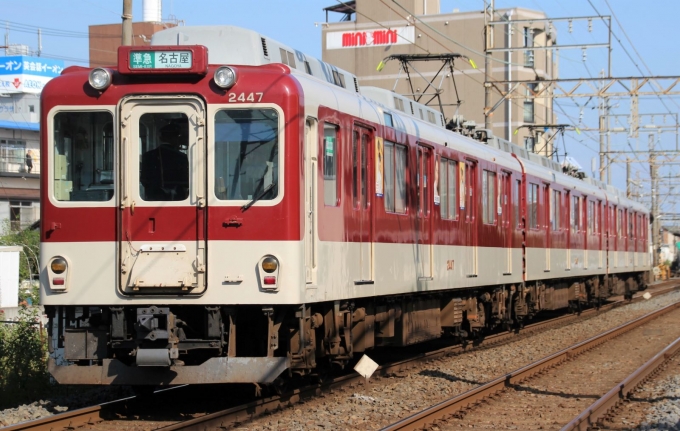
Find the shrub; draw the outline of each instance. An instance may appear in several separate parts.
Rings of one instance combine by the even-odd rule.
[[[16,323],[0,323],[0,408],[11,405],[34,401],[39,398],[50,389],[50,382],[47,367],[47,332],[41,329],[38,308],[21,307],[19,317]],[[0,320],[4,320],[4,315],[0,313]]]

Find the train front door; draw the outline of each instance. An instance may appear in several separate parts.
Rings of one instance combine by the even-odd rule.
[[[358,261],[359,265],[358,278],[355,277],[355,284],[373,284],[373,252],[372,199],[373,193],[372,168],[371,150],[373,146],[373,134],[371,130],[363,127],[355,126],[353,130],[352,147],[353,168],[352,177],[352,185],[353,207],[356,225],[355,232],[355,240],[359,245]]]
[[[499,179],[500,185],[499,201],[498,205],[500,209],[499,219],[501,235],[503,239],[503,245],[506,250],[505,253],[505,268],[503,275],[512,275],[512,236],[513,230],[512,225],[511,198],[511,182],[512,178],[510,172],[501,171]]]
[[[206,218],[205,197],[206,184],[205,171],[205,107],[199,99],[191,97],[172,98],[171,97],[129,97],[122,102],[120,109],[120,179],[119,247],[120,289],[125,294],[157,294],[172,293],[199,294],[205,290],[205,252],[206,248],[205,227]]]

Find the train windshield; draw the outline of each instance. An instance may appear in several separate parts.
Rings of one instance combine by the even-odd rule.
[[[215,120],[215,189],[216,197],[221,200],[235,200],[239,201],[256,199],[261,200],[274,200],[278,194],[279,157],[278,128],[278,113],[273,109],[229,109],[216,112]]]
[[[113,197],[114,187],[113,118],[111,112],[82,112],[71,111],[57,113],[54,118],[53,138],[54,146],[54,198],[59,201],[108,201]]]

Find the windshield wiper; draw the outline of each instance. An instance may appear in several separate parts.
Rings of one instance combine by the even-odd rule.
[[[250,208],[252,205],[258,201],[277,184],[275,183],[271,183],[271,184],[264,188],[263,191],[249,202],[241,207],[241,211],[243,212]]]

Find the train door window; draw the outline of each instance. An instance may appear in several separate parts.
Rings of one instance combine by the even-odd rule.
[[[483,170],[482,177],[483,223],[486,224],[495,224],[496,218],[496,190],[495,192],[496,184],[496,173],[488,170]]]
[[[395,148],[395,211],[397,213],[406,213],[407,204],[406,181],[407,155],[407,147],[403,145],[396,145]]]
[[[552,190],[552,198],[550,208],[551,206],[551,226],[553,231],[559,231],[561,227],[560,220],[560,212],[561,208],[562,195],[561,191],[556,190]]]
[[[338,183],[337,179],[338,163],[337,151],[338,147],[337,143],[338,131],[338,126],[328,123],[324,123],[323,148],[323,167],[324,189],[324,204],[327,206],[338,206]]]
[[[513,202],[514,214],[514,218],[516,221],[516,227],[521,229],[523,227],[522,222],[520,215],[520,198],[521,180],[516,180],[514,185],[512,198]]]
[[[628,224],[628,238],[632,238],[631,239],[634,237],[633,232],[633,215],[629,210],[627,214]]]
[[[578,232],[580,229],[580,196],[573,196],[570,214],[571,224],[573,232]]]
[[[429,173],[430,159],[429,151],[425,148],[419,146],[417,150],[418,152],[418,167],[417,182],[419,198],[418,201],[418,214],[426,218],[429,215],[430,211]]]
[[[388,212],[395,212],[395,168],[394,164],[395,152],[395,144],[386,140],[384,143],[384,200],[385,210]]]
[[[359,187],[358,180],[359,182],[359,171],[358,173],[359,165],[359,143],[358,145],[359,137],[359,131],[353,131],[352,146],[352,158],[353,162],[352,175],[352,190],[353,208],[359,208],[359,201],[358,197]]]
[[[361,135],[361,208],[367,208],[368,202],[367,196],[368,190],[367,176],[368,174],[368,135],[365,133]]]
[[[456,199],[457,199],[456,186],[458,182],[456,176],[458,171],[457,162],[442,157],[439,172],[439,177],[441,200],[441,206],[440,210],[442,219],[455,220],[457,219],[457,210]]]
[[[618,209],[616,213],[616,228],[617,236],[621,238],[622,236],[622,231],[621,227],[622,223],[622,210]]]
[[[440,219],[447,219],[448,208],[447,169],[448,163],[448,159],[441,157],[436,165],[438,169],[437,175],[437,179],[435,185],[435,190],[437,190],[440,197]]]
[[[217,198],[221,200],[274,200],[278,195],[279,170],[278,113],[273,109],[225,109],[217,112],[215,116],[215,189]]]
[[[527,204],[528,208],[529,224],[529,228],[534,229],[538,229],[538,213],[539,185],[531,183],[529,184]]]
[[[448,164],[447,185],[449,201],[448,206],[449,207],[448,214],[448,218],[454,220],[458,220],[457,192],[456,188],[458,184],[457,176],[459,172],[457,162],[449,159]]]
[[[54,117],[53,130],[54,154],[53,197],[59,201],[109,201],[113,196],[114,188],[113,179],[113,118],[111,112],[83,112],[71,111],[57,113]]]

